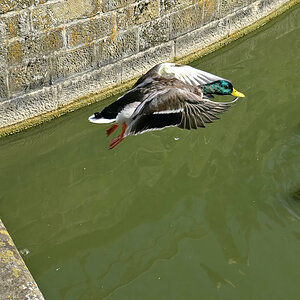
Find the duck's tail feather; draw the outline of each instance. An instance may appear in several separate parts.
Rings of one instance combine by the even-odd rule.
[[[112,123],[116,121],[115,117],[114,119],[109,119],[102,117],[101,113],[97,112],[95,113],[88,118],[88,119],[91,123],[104,124]]]

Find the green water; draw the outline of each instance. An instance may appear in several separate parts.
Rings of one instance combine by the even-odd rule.
[[[107,150],[108,140],[105,136],[105,127],[88,123],[87,118],[91,113],[102,108],[116,98],[112,98],[29,130],[0,140],[0,214],[19,249],[29,249],[29,254],[23,256],[47,300],[106,299],[113,300],[122,299],[229,299],[298,299],[300,291],[299,281],[300,271],[300,84],[300,5],[255,32],[219,51],[195,62],[191,65],[233,80],[236,88],[248,95],[218,121],[196,131],[185,131],[175,128],[129,137],[112,151]]]

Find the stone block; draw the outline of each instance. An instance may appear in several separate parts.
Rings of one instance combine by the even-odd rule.
[[[7,230],[4,225],[0,219],[0,286],[0,290],[1,300],[14,299],[24,299],[45,300],[32,276],[26,266],[21,256],[9,234]]]
[[[1,117],[0,122],[0,127],[8,126],[9,125],[20,122],[33,117],[44,113],[50,111],[57,109],[57,89],[53,87],[44,87],[43,89],[29,93],[5,102],[0,104],[0,113]]]
[[[59,29],[52,30],[45,32],[45,34],[40,35],[39,42],[41,46],[41,50],[43,55],[48,55],[53,53],[53,52],[61,50],[64,46],[63,29],[61,28],[57,28]]]
[[[122,82],[124,82],[139,75],[141,75],[145,73],[156,64],[168,61],[173,60],[174,56],[174,41],[169,42],[164,44],[140,53],[123,60],[122,63]]]
[[[10,68],[9,73],[9,87],[11,95],[15,95],[19,93],[23,93],[36,88],[44,86],[50,83],[50,64],[49,59],[43,58],[38,58],[30,61],[23,65]]]
[[[32,29],[36,31],[43,31],[52,28],[54,28],[60,25],[64,22],[63,20],[59,20],[53,16],[53,14],[51,10],[51,8],[57,6],[57,10],[61,7],[62,10],[63,4],[61,3],[55,3],[55,4],[39,6],[33,9],[32,12]]]
[[[7,77],[6,71],[2,71],[0,74],[0,103],[1,101],[1,100],[5,100],[8,96],[8,92]]]
[[[52,65],[53,69],[52,80],[55,81],[80,72],[90,70],[93,68],[95,59],[94,52],[94,45],[88,45],[76,49],[67,51],[63,53],[58,54],[52,58]]]
[[[103,39],[96,44],[97,56],[97,62],[99,66],[108,64],[109,63],[113,63],[123,58],[130,56],[130,55],[138,53],[138,33],[136,29],[132,29],[118,34],[113,38],[107,38]]]
[[[52,14],[53,18],[57,20],[58,22],[65,23],[80,19],[86,18],[94,16],[99,12],[100,8],[100,0],[67,0],[61,3],[56,3],[50,4],[50,13]]]
[[[171,13],[175,11],[176,10],[182,9],[193,4],[197,2],[197,0],[160,0],[160,14],[163,15]],[[199,0],[198,2],[202,1],[203,0]]]
[[[205,26],[195,30],[183,36],[177,38],[175,42],[175,54],[177,58],[187,55],[200,50],[216,42],[220,39],[224,37],[228,34],[229,36],[230,28],[230,21],[225,19],[221,20],[218,20],[208,24]]]
[[[247,5],[247,1],[243,0],[220,0],[219,6],[220,12],[219,17],[221,18]]]
[[[106,88],[108,88],[121,83],[121,63],[116,63],[116,64],[105,66],[93,71],[86,74],[77,76],[66,80],[58,86],[58,103],[59,107],[63,106],[72,102],[76,99],[94,93],[98,92]]]
[[[8,48],[7,58],[10,65],[18,64],[27,59],[35,58],[51,54],[61,49],[64,45],[63,40],[62,30],[61,28],[54,30],[47,31],[43,34],[36,34],[27,36],[23,39],[19,39],[9,43]]]
[[[211,0],[207,1],[203,1],[203,25],[207,25],[206,24],[215,20],[219,17],[218,0]]]
[[[168,41],[169,39],[169,33],[170,29],[169,22],[169,18],[164,17],[166,18],[161,18],[142,25],[141,25],[139,33],[139,49],[143,51],[151,47],[153,47]]]
[[[70,26],[66,28],[67,35],[68,47],[73,47],[82,44],[91,42],[96,39],[99,39],[108,35],[112,34],[113,24],[114,21],[111,15],[104,15],[99,17],[93,18],[86,21],[77,23]]]
[[[102,0],[101,5],[101,7],[102,11],[106,12],[109,11],[124,7],[135,2],[135,0]]]
[[[72,22],[79,19],[89,18],[95,16],[99,12],[100,8],[100,0],[67,0],[59,2],[51,3],[41,6],[39,6],[32,10],[32,25],[34,30],[42,31],[43,30],[56,27],[66,23]]]
[[[133,6],[133,16],[132,14],[134,24],[141,24],[149,21],[159,16],[159,4],[158,0],[146,0],[138,3]]]
[[[17,13],[10,14],[8,15],[4,15],[0,20],[1,23],[1,19],[4,25],[5,31],[5,38],[8,39],[17,37],[21,37],[29,33],[30,29],[30,14],[28,10],[24,10]]]
[[[257,13],[261,15],[261,16],[266,15],[270,12],[276,7],[280,6],[282,1],[278,0],[279,1],[269,0],[260,0],[257,4]]]
[[[234,14],[229,17],[230,25],[230,34],[234,33],[234,32],[239,30],[244,27],[256,21],[260,18],[260,15],[256,14],[255,12],[255,8],[254,6],[250,6],[242,9],[241,9]]]
[[[202,18],[203,12],[202,5],[195,4],[195,5],[189,7],[179,11],[175,13],[170,16],[170,26],[171,38],[175,38],[183,34],[193,30],[201,26],[202,22]]]
[[[63,106],[71,103],[76,99],[83,97],[89,94],[89,90],[88,92],[90,82],[90,78],[89,74],[84,74],[78,76],[67,79],[58,84],[57,88],[58,90],[58,107],[62,107]]]
[[[101,74],[99,77],[97,72],[91,73],[91,79],[92,77],[91,83],[92,81],[97,88],[98,84],[101,86],[101,89],[107,88],[113,85],[120,84],[121,84],[121,75],[122,63],[120,62],[121,63],[116,63],[112,65],[102,67],[101,70]]]
[[[1,0],[0,3],[0,14],[3,14],[9,11],[24,9],[32,5],[34,1],[35,0]]]
[[[117,25],[117,29],[119,30],[123,30],[127,29],[132,26],[144,23],[156,18],[159,16],[159,4],[158,0],[144,0],[142,1],[137,3],[133,5],[126,7],[123,9],[119,9],[117,12],[117,20],[116,18]]]

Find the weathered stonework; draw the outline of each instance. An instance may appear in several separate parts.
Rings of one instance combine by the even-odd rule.
[[[166,61],[168,61],[170,57],[174,57],[174,43],[173,41],[154,48],[152,48],[129,58],[123,60],[122,65],[122,82],[126,82],[130,78],[134,77],[136,73],[137,74],[142,74],[149,70],[153,65]]]
[[[39,57],[42,57],[53,54],[56,51],[61,50],[64,46],[64,40],[62,31],[62,27],[57,29],[50,30],[45,33],[41,34],[37,34],[25,36],[25,38],[18,39],[14,39],[11,43],[8,44],[7,59],[10,66],[21,63],[30,59],[35,59]]]
[[[135,0],[102,0],[101,5],[101,10],[105,12],[114,10],[120,8],[124,7],[135,2]]]
[[[32,60],[23,65],[20,65],[10,68],[9,77],[9,91],[11,95],[16,95],[23,94],[31,90],[33,90],[42,86],[49,85],[50,81],[50,71],[51,73],[50,58],[40,58],[38,59]],[[1,114],[1,123],[3,120]],[[20,99],[15,99],[18,101]]]
[[[13,242],[9,234],[3,224],[0,219],[0,300],[13,299],[24,299],[45,300],[37,285],[27,268],[23,260]]]
[[[3,123],[8,125],[10,124],[11,114],[13,113],[16,122],[21,122],[28,119],[32,116],[32,111],[36,115],[55,110],[58,106],[57,95],[57,89],[52,87],[46,87],[41,90],[26,94],[17,98],[16,101],[6,101],[0,105],[0,112],[1,118]]]
[[[0,23],[2,22],[3,29],[6,39],[23,36],[24,35],[29,34],[30,30],[30,14],[29,10],[22,10],[22,11],[18,13],[13,13],[8,15],[4,15],[1,19],[0,17]]]
[[[220,15],[224,15],[232,13],[243,7],[245,7],[245,1],[247,4],[247,1],[243,0],[222,0],[219,2],[220,10]]]
[[[160,0],[160,11],[161,15],[173,13],[174,12],[189,6],[197,2],[196,0]],[[202,0],[199,0],[199,4],[201,1]]]
[[[169,18],[165,17],[161,17],[163,18],[156,19],[146,24],[140,29],[139,34],[139,46],[141,51],[161,44],[162,43],[167,42],[170,38],[170,31]]]
[[[113,37],[108,37],[98,42],[96,47],[97,55],[97,62],[99,66],[110,64],[118,61],[121,59],[137,53],[138,53],[138,34],[137,30],[128,30],[117,34]]]
[[[18,10],[26,8],[32,5],[34,1],[35,0],[1,0],[0,5],[0,14],[6,13],[13,10]]]
[[[230,21],[226,19],[220,19],[222,20],[217,20],[208,24],[201,28],[188,33],[176,39],[176,43],[175,52],[176,57],[180,57],[184,56],[186,52],[192,53],[198,50],[201,50],[205,48],[207,44],[205,43],[213,44],[224,37],[224,32],[229,33],[230,29]]]
[[[257,19],[257,15],[254,12],[254,7],[249,6],[251,7],[246,7],[241,9],[236,13],[231,15],[229,21],[230,19],[230,28],[229,33],[232,34],[239,28],[245,26],[245,25],[249,20],[250,18],[254,23]]]
[[[177,61],[186,62],[216,49],[258,27],[300,1],[300,0],[50,0],[1,0],[0,5],[0,136],[4,135],[35,124],[92,102],[111,94],[116,90],[121,91],[130,80],[137,77],[157,63],[165,61]],[[95,97],[87,97],[98,93],[102,95]]]
[[[219,15],[219,11],[218,7],[219,5],[219,1],[217,0],[213,0],[209,1],[203,1],[203,25],[204,25],[217,19],[218,19]]]
[[[35,31],[43,31],[48,29],[57,27],[58,26],[63,24],[63,20],[57,19],[53,13],[53,11],[56,6],[61,7],[62,5],[59,1],[58,3],[52,4],[46,6],[46,5],[36,7],[31,10],[32,18],[32,30]]]
[[[59,23],[68,23],[79,19],[83,19],[95,16],[99,12],[100,8],[100,0],[64,0],[66,1],[55,3],[50,3],[49,8],[51,17]]]
[[[67,36],[68,48],[70,48],[83,44],[92,42],[101,38],[104,36],[108,36],[112,34],[113,24],[113,20],[112,15],[102,15],[96,18],[92,18],[84,22],[76,23],[69,26],[66,28]]]
[[[59,93],[58,102],[58,107],[62,107],[73,102],[75,98],[81,98],[87,95],[87,85],[88,87],[88,94],[96,93],[97,91],[102,90],[121,83],[121,72],[118,71],[121,69],[121,63],[116,63],[118,64],[108,65],[98,70],[93,71],[86,74],[80,77],[81,78],[76,77],[66,80],[62,84],[58,86],[58,95]]]
[[[7,98],[8,96],[7,78],[7,75],[5,71],[4,71],[0,73],[0,98]]]
[[[95,61],[94,54],[94,45],[86,45],[88,46],[83,46],[79,48],[73,49],[57,55],[53,57],[52,62],[52,80],[53,82],[58,79],[62,79],[75,74],[82,71],[91,70]]]
[[[136,25],[141,25],[139,24],[145,23],[154,19],[159,16],[159,4],[158,0],[143,0],[139,2],[119,10],[117,10],[117,28],[120,30],[125,30]]]
[[[176,12],[170,16],[170,25],[171,29],[170,30],[171,38],[175,38],[183,34],[191,31],[194,29],[201,27],[202,21],[202,16],[203,14],[202,7],[197,4],[194,5],[186,8],[177,12]]]

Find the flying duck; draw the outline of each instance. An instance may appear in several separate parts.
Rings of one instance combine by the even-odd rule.
[[[109,146],[109,150],[118,145],[126,136],[140,134],[148,131],[159,130],[169,127],[176,126],[183,129],[196,129],[199,127],[205,127],[205,123],[210,123],[214,120],[219,119],[217,115],[223,113],[236,102],[239,97],[245,97],[243,94],[235,90],[231,82],[225,79],[190,66],[171,63],[162,63],[155,66],[137,80],[133,87],[114,102],[106,107],[100,112],[96,112],[88,118],[90,122],[99,124],[114,123],[111,127],[106,130],[106,136],[111,135],[119,125],[122,127],[120,135],[110,141]],[[208,99],[215,97],[212,95],[232,95],[236,97],[232,102],[215,102]]]

